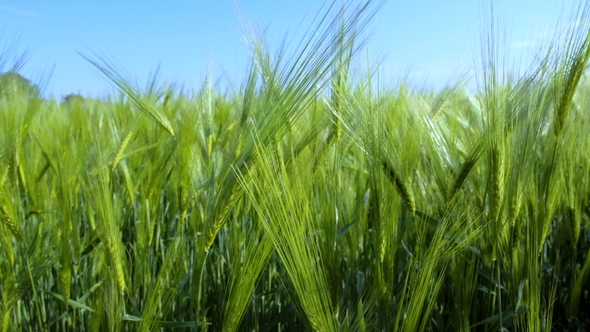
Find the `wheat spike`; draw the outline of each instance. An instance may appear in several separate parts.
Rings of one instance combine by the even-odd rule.
[[[132,136],[132,132],[130,131],[125,137],[122,142],[114,157],[113,162],[112,169],[114,170],[120,161],[125,150]]]
[[[516,189],[511,198],[511,203],[509,204],[508,213],[508,219],[512,224],[513,227],[520,213],[521,208],[522,204],[522,195],[520,191],[521,186],[519,182],[518,181],[513,185],[517,188]]]
[[[494,144],[491,149],[490,154],[490,193],[489,198],[490,216],[495,220],[499,217],[500,207],[502,203],[503,191],[504,174],[503,163],[503,157],[500,149]]]
[[[15,218],[12,217],[12,213],[10,213],[6,206],[2,205],[0,205],[0,218],[9,229],[19,243],[23,243],[24,239],[24,237],[22,231],[15,221]],[[2,198],[1,195],[0,198]]]
[[[407,189],[403,182],[396,176],[395,172],[392,167],[387,161],[383,160],[382,162],[382,166],[385,173],[388,178],[395,187],[398,193],[401,197],[404,204],[411,212],[413,216],[416,210],[414,198]]]
[[[59,279],[62,290],[62,294],[66,308],[68,306],[71,292],[71,280],[72,276],[71,263],[69,257],[62,260],[62,267],[60,273]],[[69,256],[68,254],[63,256]]]
[[[18,174],[18,178],[21,183],[23,190],[25,193],[27,192],[26,179],[24,171],[22,165],[19,164],[17,167]]]
[[[11,310],[6,310],[3,315],[2,322],[2,332],[7,332],[11,326]]]
[[[475,165],[478,159],[477,156],[469,156],[467,160],[463,163],[460,171],[454,183],[450,194],[447,201],[451,201],[456,194],[459,190],[467,177]]]
[[[572,207],[568,207],[565,216],[567,219],[567,225],[566,225],[571,241],[572,246],[574,249],[577,245],[580,236],[581,228],[581,223],[582,219],[581,212],[576,209]]]
[[[121,294],[124,294],[125,290],[125,280],[124,273],[119,253],[112,239],[108,239],[106,242],[106,252],[111,263],[113,268],[113,272],[115,276],[118,287]]]
[[[7,179],[8,172],[10,167],[8,166],[10,165],[6,165],[6,166],[0,176],[0,186],[3,186]]]

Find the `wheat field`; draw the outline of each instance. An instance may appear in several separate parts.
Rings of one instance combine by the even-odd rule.
[[[478,90],[472,91],[460,82],[436,91],[419,90],[402,83],[384,87],[376,73],[353,70],[365,53],[363,35],[380,2],[335,4],[319,17],[294,50],[271,53],[262,38],[251,37],[251,65],[241,85],[223,94],[208,77],[200,90],[192,95],[153,80],[146,90],[134,87],[108,59],[90,55],[86,58],[120,89],[120,94],[101,100],[75,97],[62,102],[46,99],[9,79],[0,81],[0,331],[297,331],[579,331],[590,328],[590,252],[590,81],[585,74],[590,54],[590,7],[583,5],[575,16],[579,24],[549,44],[519,77],[508,75],[501,66],[494,31],[490,31],[477,68]]]

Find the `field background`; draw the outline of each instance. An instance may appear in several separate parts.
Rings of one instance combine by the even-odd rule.
[[[270,52],[262,38],[251,37],[252,63],[243,83],[230,93],[219,93],[209,77],[198,93],[191,95],[152,80],[143,90],[131,85],[110,61],[95,55],[87,59],[122,91],[105,101],[72,96],[61,101],[41,99],[40,92],[11,75],[1,75],[0,88],[0,330],[103,331],[203,330],[220,331],[391,331],[457,330],[560,331],[589,329],[589,321],[590,219],[590,82],[585,75],[590,52],[588,7],[581,7],[574,26],[538,53],[538,60],[518,78],[504,71],[493,24],[477,70],[479,90],[472,93],[460,83],[435,91],[415,90],[403,84],[385,88],[374,71],[358,72],[354,64],[364,60],[363,31],[379,6],[371,4],[332,10],[321,16],[293,52]]]

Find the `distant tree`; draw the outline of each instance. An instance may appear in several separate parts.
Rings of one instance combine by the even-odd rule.
[[[13,89],[17,91],[21,91],[27,93],[31,97],[40,97],[40,90],[38,86],[34,84],[28,79],[22,76],[16,72],[8,72],[0,75],[0,92],[3,93],[6,91]]]
[[[61,106],[67,109],[71,109],[80,107],[83,109],[102,102],[100,100],[89,97],[86,97],[80,94],[76,93],[72,93],[62,97]]]
[[[73,94],[69,94],[64,97],[62,103],[70,105],[71,104],[78,102],[82,102],[86,99],[82,96],[83,95],[71,93]]]

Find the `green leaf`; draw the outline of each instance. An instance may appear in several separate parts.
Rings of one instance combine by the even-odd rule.
[[[93,309],[84,304],[74,300],[70,299],[67,303],[74,308],[79,309],[87,310],[91,312],[95,312]],[[49,291],[45,291],[45,292],[50,294],[59,300],[65,303],[63,296],[59,294]]]
[[[510,327],[512,324],[513,313],[511,310],[507,310],[502,313],[503,314],[498,314],[483,320],[471,326],[473,327],[482,326],[480,325],[496,324],[500,321],[500,317],[502,317],[502,327]]]

